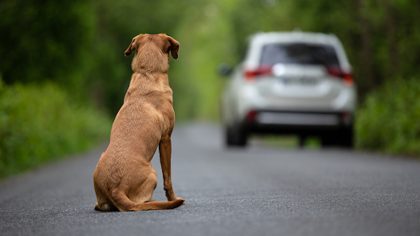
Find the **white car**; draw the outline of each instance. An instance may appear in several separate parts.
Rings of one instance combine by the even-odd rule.
[[[273,32],[271,33],[259,33],[252,36],[250,40],[245,58],[233,71],[225,66],[221,67],[220,74],[231,77],[222,96],[221,107],[221,117],[225,133],[225,142],[227,146],[246,146],[249,136],[253,134],[294,134],[299,135],[301,145],[307,136],[316,136],[320,138],[323,146],[336,145],[346,147],[353,147],[353,135],[354,113],[356,105],[356,90],[352,76],[351,67],[342,45],[336,36],[330,34],[295,32]]]

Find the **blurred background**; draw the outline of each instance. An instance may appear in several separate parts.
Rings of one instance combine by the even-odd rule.
[[[175,109],[178,123],[193,121],[217,122],[219,118],[219,107],[220,95],[226,82],[216,72],[221,63],[236,65],[244,55],[248,36],[256,32],[300,30],[335,34],[342,42],[352,64],[354,79],[358,89],[358,109],[356,115],[355,138],[357,148],[413,156],[420,156],[420,22],[419,18],[420,2],[416,0],[318,0],[314,1],[298,0],[190,0],[168,1],[125,0],[115,1],[109,0],[37,1],[1,0],[0,8],[0,178],[37,165],[50,159],[85,150],[106,140],[112,120],[121,105],[131,74],[130,66],[131,58],[123,56],[123,52],[134,35],[141,33],[168,33],[181,43],[179,60],[171,60],[170,82],[174,92]]]

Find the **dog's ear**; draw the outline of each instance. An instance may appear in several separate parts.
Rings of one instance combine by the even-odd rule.
[[[138,38],[142,37],[141,36],[141,34],[136,36],[132,39],[132,40],[128,47],[124,52],[125,56],[129,56],[132,52],[133,50],[137,49],[138,45]]]
[[[134,42],[135,44],[135,38],[133,38],[127,49],[124,51],[125,56],[129,56],[135,47]]]
[[[170,51],[173,58],[176,59],[178,58],[179,42],[173,38],[169,36],[166,35],[167,40],[169,44],[168,45],[167,51],[169,54],[169,50]]]

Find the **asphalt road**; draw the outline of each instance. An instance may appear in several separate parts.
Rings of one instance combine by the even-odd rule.
[[[325,150],[305,150],[270,147],[255,140],[247,150],[225,150],[221,144],[220,127],[209,124],[178,125],[173,138],[173,179],[175,192],[186,199],[186,204],[174,210],[124,213],[117,212],[101,213],[93,210],[95,199],[92,186],[91,173],[103,147],[82,155],[67,159],[4,181],[0,183],[0,235],[195,235],[326,235],[420,235],[420,162],[412,160],[335,149]],[[161,178],[153,198],[164,199]],[[154,158],[155,167],[160,172],[158,158]]]

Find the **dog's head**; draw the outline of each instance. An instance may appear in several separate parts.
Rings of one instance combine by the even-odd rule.
[[[134,37],[125,52],[123,53],[127,56],[131,54],[134,50],[136,54],[144,48],[148,48],[151,46],[156,46],[161,49],[164,54],[169,55],[169,51],[174,59],[178,59],[179,42],[173,38],[165,34],[140,34]]]

